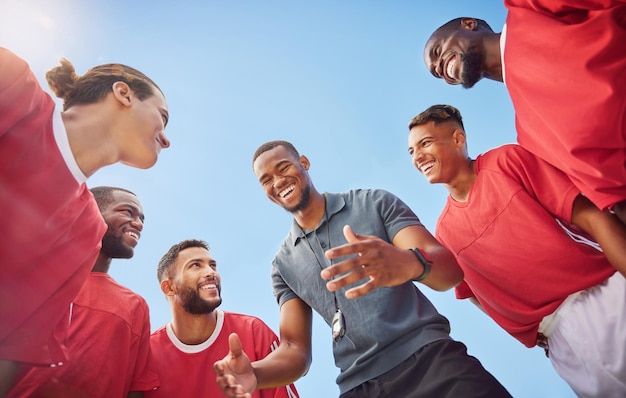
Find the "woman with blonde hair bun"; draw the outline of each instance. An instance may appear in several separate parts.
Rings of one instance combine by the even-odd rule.
[[[99,169],[118,162],[139,168],[148,168],[154,165],[162,148],[167,148],[170,144],[164,133],[168,118],[168,108],[164,95],[154,82],[138,70],[119,64],[108,64],[94,67],[81,76],[77,75],[71,63],[65,59],[45,75],[51,89],[63,102],[63,111],[56,109],[54,100],[40,86],[26,62],[8,50],[0,47],[0,208],[4,211],[0,228],[0,379],[0,397],[5,396],[15,377],[19,364],[61,366],[66,359],[62,342],[64,331],[57,327],[69,315],[70,303],[86,279],[97,257],[106,228],[94,199],[86,185],[86,180]]]

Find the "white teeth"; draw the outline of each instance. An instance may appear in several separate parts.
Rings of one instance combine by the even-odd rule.
[[[420,166],[420,171],[424,174],[425,174],[431,169],[434,167],[434,162],[430,161],[432,162],[429,162]]]
[[[126,232],[127,235],[135,239],[136,240],[140,239],[139,238],[138,234],[137,234],[133,232]]]
[[[291,185],[284,190],[280,192],[279,191],[279,196],[281,196],[283,198],[295,190],[295,187],[292,185]]]
[[[452,76],[453,72],[453,68],[456,62],[456,58],[454,59],[448,63],[447,68],[447,75],[450,77],[454,77]]]
[[[202,286],[201,289],[206,290],[212,289],[216,288],[216,285],[214,284],[209,284]]]

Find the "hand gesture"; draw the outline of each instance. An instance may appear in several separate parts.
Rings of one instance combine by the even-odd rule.
[[[236,333],[232,333],[229,337],[229,353],[221,360],[214,363],[214,371],[217,376],[216,380],[218,385],[227,397],[234,398],[251,398],[251,393],[256,389],[257,381],[253,368],[249,359],[242,349],[240,341]]]
[[[321,278],[329,281],[326,286],[331,291],[335,291],[346,286],[367,278],[367,282],[346,291],[345,295],[348,299],[362,296],[381,286],[396,286],[411,280],[415,273],[416,267],[416,259],[410,251],[401,249],[375,236],[367,236],[354,233],[349,225],[345,225],[343,231],[348,243],[328,250],[325,254],[329,259],[351,255],[353,256],[321,271]],[[329,280],[339,274],[344,274],[334,280]]]

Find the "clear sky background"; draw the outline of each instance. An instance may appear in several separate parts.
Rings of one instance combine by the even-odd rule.
[[[172,244],[191,237],[209,241],[222,278],[222,309],[256,315],[278,332],[279,309],[272,294],[270,276],[271,261],[291,225],[291,216],[265,197],[251,169],[251,155],[261,143],[279,138],[290,141],[311,160],[311,175],[318,191],[342,191],[354,188],[386,188],[410,205],[432,233],[448,192],[443,186],[431,185],[413,168],[407,150],[408,120],[429,106],[438,103],[452,104],[462,111],[472,156],[515,139],[512,107],[503,84],[485,80],[469,91],[433,78],[422,63],[423,44],[436,27],[458,16],[475,16],[486,20],[499,32],[507,14],[502,2],[458,0],[434,1],[244,1],[0,0],[0,43],[28,61],[42,83],[44,74],[63,56],[73,62],[79,75],[98,63],[121,62],[142,70],[160,85],[169,103],[170,121],[167,132],[172,144],[151,170],[139,170],[117,165],[101,170],[88,181],[89,186],[112,185],[134,190],[143,204],[147,220],[133,260],[114,260],[110,272],[116,280],[142,295],[150,305],[152,330],[168,322],[171,314],[156,279],[156,263]],[[452,332],[515,397],[575,397],[556,373],[540,348],[527,349],[467,301],[456,300],[452,291],[438,293],[420,284],[420,288],[451,321]],[[295,383],[302,397],[337,397],[337,371],[332,358],[330,330],[316,313],[313,332],[313,362],[308,374]]]

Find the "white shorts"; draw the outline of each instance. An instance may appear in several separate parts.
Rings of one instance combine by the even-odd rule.
[[[540,332],[548,337],[550,359],[556,371],[570,386],[579,397],[593,397],[622,398],[626,397],[626,278],[617,272],[604,282],[572,296],[553,314],[545,318],[540,327]]]

